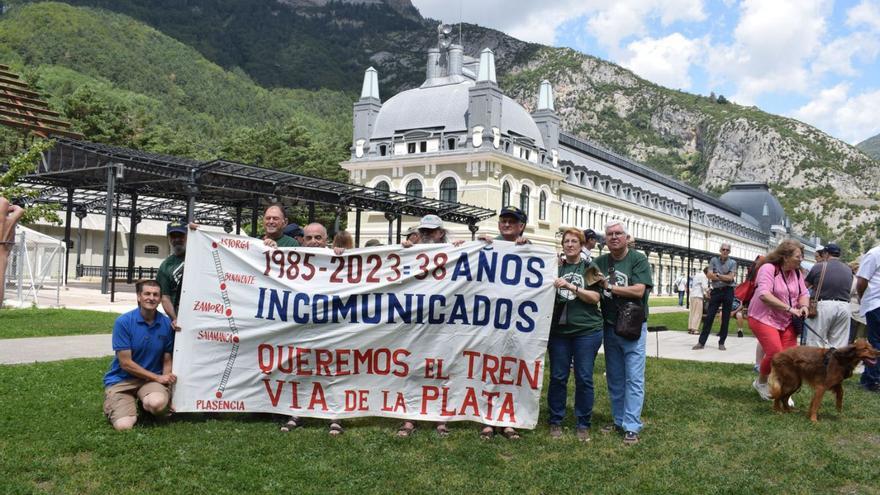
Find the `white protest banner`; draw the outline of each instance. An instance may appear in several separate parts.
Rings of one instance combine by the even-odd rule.
[[[552,248],[504,242],[420,245],[409,248],[390,246],[353,250],[336,257],[331,250],[319,248],[267,248],[260,239],[196,231],[189,233],[179,317],[183,330],[176,335],[173,367],[178,380],[172,401],[177,412],[269,412],[319,418],[378,416],[436,421],[468,420],[499,426],[533,428],[537,422],[545,352],[552,312],[557,264]]]

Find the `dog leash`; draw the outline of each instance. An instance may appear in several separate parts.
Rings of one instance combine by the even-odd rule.
[[[827,369],[832,354],[837,350],[833,347],[828,347],[828,343],[826,339],[825,339],[810,327],[806,322],[806,320],[804,320],[803,324],[805,328],[815,335],[821,342],[824,346],[829,348],[823,357],[823,364]]]

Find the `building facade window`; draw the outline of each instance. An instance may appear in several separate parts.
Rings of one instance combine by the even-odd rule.
[[[504,181],[502,188],[502,208],[506,207],[506,206],[510,205],[510,185],[508,181]]]
[[[159,253],[159,247],[156,245],[145,245],[144,250],[144,254],[153,255],[158,255]]]
[[[441,182],[440,187],[440,195],[439,199],[442,201],[453,202],[457,202],[457,185],[455,180],[451,177],[447,177]]]
[[[421,182],[417,179],[412,179],[407,183],[406,188],[406,194],[409,195],[419,197],[423,197],[423,190]]]
[[[546,205],[547,199],[545,191],[541,191],[539,198],[539,205],[538,216],[540,220],[546,220]]]
[[[523,185],[521,189],[520,200],[520,209],[528,215],[529,209],[529,203],[530,187]]]
[[[386,181],[379,181],[374,187],[374,189],[381,191],[388,192],[390,192],[390,186],[388,182]]]

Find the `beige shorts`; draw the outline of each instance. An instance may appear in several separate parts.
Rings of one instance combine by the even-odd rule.
[[[106,388],[103,409],[104,415],[113,423],[122,417],[137,417],[137,400],[141,400],[151,393],[162,393],[170,403],[170,390],[166,386],[156,382],[139,379],[132,379],[119,382]]]

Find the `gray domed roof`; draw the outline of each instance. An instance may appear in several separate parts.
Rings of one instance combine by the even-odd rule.
[[[371,140],[386,139],[396,134],[417,129],[441,129],[445,132],[468,132],[467,117],[469,101],[469,89],[474,86],[474,81],[468,80],[447,84],[420,87],[401,92],[385,102],[376,118]],[[501,132],[508,135],[512,133],[532,139],[538,147],[544,147],[543,140],[537,126],[529,113],[514,100],[506,96],[502,96],[502,109]]]
[[[787,217],[781,203],[770,193],[767,183],[738,183],[731,185],[730,190],[720,196],[720,200],[740,210],[745,214],[756,219],[764,232],[769,232],[772,225],[787,225]]]

